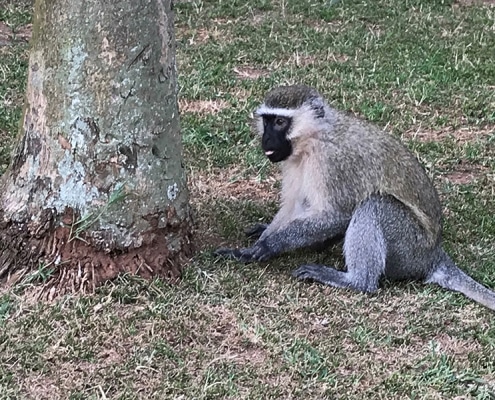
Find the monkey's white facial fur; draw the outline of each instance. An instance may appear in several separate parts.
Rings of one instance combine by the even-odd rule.
[[[324,100],[316,90],[306,85],[277,86],[266,94],[264,102],[254,113],[257,118],[257,125],[258,131],[261,135],[264,130],[263,121],[263,117],[268,115],[289,118],[291,121],[290,128],[286,133],[286,139],[290,141],[299,137],[306,136],[312,136],[322,129],[325,129],[326,114],[329,110]]]
[[[280,108],[273,108],[269,107],[265,104],[263,104],[255,111],[254,116],[256,123],[257,133],[263,136],[264,129],[263,116],[270,115],[274,115],[292,119],[292,123],[286,135],[287,140],[291,141],[297,138],[305,136],[310,136],[322,129],[321,117],[315,113],[315,109],[313,105],[305,104],[296,109]],[[325,107],[322,101],[321,108]]]

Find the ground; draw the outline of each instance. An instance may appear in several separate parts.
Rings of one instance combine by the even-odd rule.
[[[385,282],[374,296],[293,281],[289,272],[301,262],[320,262],[342,267],[341,248],[319,253],[304,251],[263,264],[244,265],[211,257],[211,250],[220,245],[248,244],[241,231],[246,224],[269,220],[276,210],[279,186],[277,169],[265,160],[250,126],[250,114],[268,89],[278,84],[300,82],[315,86],[336,107],[373,122],[400,138],[418,157],[436,184],[444,206],[444,245],[460,267],[486,285],[495,289],[495,88],[494,84],[495,10],[491,1],[328,1],[324,0],[182,1],[175,2],[181,118],[191,196],[197,222],[196,240],[199,250],[186,269],[183,279],[175,286],[124,276],[97,289],[93,295],[68,295],[50,302],[38,301],[37,290],[52,271],[41,267],[14,288],[0,288],[0,398],[57,399],[335,399],[493,399],[495,395],[495,314],[455,293],[413,282]],[[0,173],[5,170],[20,117],[24,90],[31,16],[30,2],[0,2]]]

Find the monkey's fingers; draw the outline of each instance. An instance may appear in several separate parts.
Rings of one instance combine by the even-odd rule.
[[[224,248],[220,248],[216,250],[213,254],[217,256],[234,259],[244,263],[266,261],[274,255],[267,246],[263,243],[257,242],[253,247],[247,248],[236,249]]]
[[[221,248],[216,249],[213,253],[214,256],[228,258],[238,259],[241,255],[240,249],[235,249],[223,247],[219,247]]]
[[[248,248],[234,249],[221,247],[214,251],[213,255],[222,257],[232,259],[246,263],[253,261],[252,250]]]
[[[266,239],[264,240],[258,240],[252,247],[244,250],[249,251],[249,255],[251,260],[259,262],[267,261],[277,255],[272,246],[268,244]]]
[[[299,267],[292,271],[291,275],[296,278],[300,280],[319,280],[318,278],[321,272],[321,266],[313,264],[309,264],[307,265],[303,265]]]
[[[261,236],[268,226],[268,224],[260,223],[258,223],[254,225],[245,229],[244,231],[245,235],[249,238],[258,238]]]

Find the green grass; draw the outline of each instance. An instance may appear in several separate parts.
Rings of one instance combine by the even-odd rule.
[[[289,271],[304,261],[343,266],[340,247],[322,253],[303,251],[263,264],[244,265],[211,257],[210,250],[221,244],[246,245],[242,232],[244,225],[270,219],[276,209],[276,169],[263,158],[257,139],[251,132],[249,115],[269,88],[277,84],[301,82],[317,87],[332,105],[372,121],[405,141],[434,178],[445,208],[444,246],[461,267],[486,286],[495,287],[495,93],[494,89],[495,9],[487,4],[467,5],[468,1],[392,1],[200,0],[175,2],[182,129],[192,195],[199,226],[197,239],[200,250],[177,285],[171,286],[125,276],[98,289],[94,295],[66,296],[50,303],[40,302],[33,294],[51,270],[43,265],[16,288],[4,288],[0,294],[0,399],[302,399],[493,399],[495,395],[495,329],[493,314],[458,294],[413,282],[387,283],[373,296],[293,281]],[[20,39],[0,48],[0,173],[5,170],[19,122],[27,68],[27,45]],[[0,20],[16,32],[30,22],[30,2],[0,2]]]
[[[27,60],[27,43],[14,37],[10,45],[4,46],[0,46],[0,139],[1,143],[0,148],[0,174],[4,172],[7,167],[14,137],[20,120],[24,90],[26,80]],[[17,1],[13,4],[10,2],[0,1],[0,30],[2,27],[2,23],[6,25],[10,33],[16,34],[20,28],[27,25],[31,19],[31,7],[28,1]]]

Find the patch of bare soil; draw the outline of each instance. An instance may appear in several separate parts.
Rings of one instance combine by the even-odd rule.
[[[460,164],[459,168],[454,171],[448,173],[443,177],[455,184],[468,184],[485,175],[486,175],[489,170],[487,167],[479,165],[468,164],[462,163],[464,164]]]
[[[276,184],[280,177],[278,172],[274,172],[271,176],[262,181],[253,176],[243,178],[241,169],[237,167],[233,167],[228,169],[214,169],[206,172],[194,170],[190,172],[189,179],[190,177],[189,185],[193,202],[206,202],[214,198],[220,198],[232,200],[248,200],[275,201],[278,197],[278,189],[276,189]]]
[[[270,73],[267,71],[259,68],[248,66],[239,66],[233,68],[233,71],[238,79],[247,79],[254,80],[259,79],[259,78],[268,76]]]
[[[210,29],[200,28],[194,33],[189,40],[189,45],[200,45],[205,43],[211,40],[221,40],[223,44],[229,42],[228,38],[229,36],[225,30],[221,29],[217,26]]]
[[[465,6],[482,5],[495,6],[495,0],[457,0],[454,5]]]
[[[28,24],[20,28],[15,31],[15,35],[16,39],[28,42],[31,38],[32,34],[32,24]]]
[[[473,127],[463,127],[456,129],[448,128],[437,130],[427,130],[415,129],[404,132],[402,136],[407,139],[416,139],[424,142],[437,141],[441,141],[452,137],[457,141],[455,142],[463,143],[486,137],[495,133],[495,124],[474,130]]]
[[[25,25],[14,31],[6,24],[0,20],[0,46],[7,46],[11,44],[13,40],[19,40],[27,42],[30,40],[32,32],[32,24]]]
[[[323,61],[342,63],[348,62],[349,57],[345,55],[332,53],[324,54],[300,54],[296,52],[288,58],[288,60],[284,61],[283,64],[293,64],[299,67],[303,67],[317,64]]]
[[[12,37],[12,31],[4,22],[0,21],[0,46],[2,46],[9,45],[11,41]]]
[[[181,112],[186,112],[203,115],[212,114],[216,114],[227,107],[229,103],[223,100],[194,100],[180,99],[179,102],[179,108]]]

